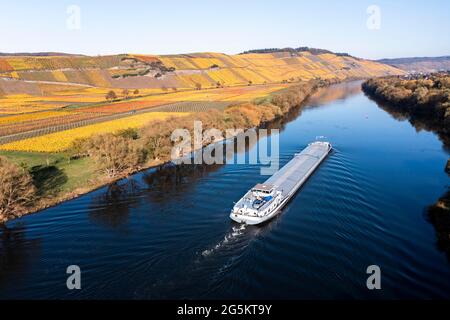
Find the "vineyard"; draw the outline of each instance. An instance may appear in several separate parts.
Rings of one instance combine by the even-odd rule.
[[[105,102],[102,96],[107,90],[93,88],[74,90],[59,91],[50,96],[42,97],[36,97],[29,95],[8,96],[2,100],[6,102],[5,108],[9,103],[17,107],[16,114],[0,116],[0,144],[9,150],[27,150],[20,141],[34,139],[43,136],[50,139],[52,134],[63,132],[71,134],[71,130],[94,125],[105,127],[115,123],[110,121],[124,120],[132,123],[139,117],[144,120],[151,116],[147,113],[163,112],[168,113],[189,113],[206,111],[211,109],[222,110],[229,106],[245,101],[251,101],[259,97],[263,97],[288,87],[290,85],[265,85],[261,86],[230,87],[205,90],[178,91],[161,94],[155,94],[150,90],[143,91],[147,95],[135,97],[112,103]],[[43,150],[42,144],[37,144],[36,150]],[[17,106],[17,101],[22,101],[21,105]],[[126,122],[120,122],[122,126]],[[24,106],[25,103],[30,105]]]
[[[0,150],[59,152],[65,150],[75,138],[89,136],[95,133],[113,132],[122,129],[138,127],[154,119],[166,119],[170,114],[177,115],[207,111],[212,109],[223,110],[230,106],[267,97],[302,81],[320,77],[324,79],[366,77],[402,73],[397,69],[375,62],[327,53],[323,54],[278,52],[274,53],[252,53],[237,55],[228,55],[217,53],[200,53],[185,55],[122,55],[91,57],[87,56],[0,56]],[[106,94],[114,90],[115,97],[107,102]]]
[[[45,112],[41,112],[29,113],[17,115],[0,117],[0,126],[5,125],[9,125],[17,123],[30,121],[34,121],[56,117],[66,116],[72,114],[68,112],[52,111],[47,111]]]
[[[185,102],[179,102],[166,105],[154,108],[154,111],[163,112],[176,112],[187,113],[204,112],[213,109],[222,110],[238,102],[213,101],[187,101]]]
[[[23,56],[19,57],[15,56],[11,57],[4,57],[0,58],[1,63],[0,64],[0,72],[5,72],[13,70],[15,71],[36,70],[47,70],[70,69],[93,68],[109,68],[120,64],[120,62],[124,55],[113,55],[111,56],[92,57],[84,56],[53,56],[45,57]]]
[[[42,99],[42,97],[38,97],[29,95],[11,95],[6,97],[0,98],[0,115],[10,115],[26,113],[56,109],[66,105],[66,103],[59,101],[48,101]]]
[[[294,56],[287,53],[276,53],[229,55],[217,53],[201,53],[185,55],[146,56],[142,55],[125,55],[94,57],[79,56],[61,57],[0,57],[0,77],[25,81],[50,82],[85,85],[102,88],[155,89],[162,90],[162,88],[193,89],[200,85],[204,88],[211,88],[216,87],[218,83],[225,86],[233,86],[251,84],[279,83],[289,81],[308,80],[318,77],[326,79],[335,78],[364,77],[397,74],[401,71],[392,67],[371,61],[358,59],[348,56],[339,56],[329,53],[314,55],[308,52],[303,52]]]
[[[22,94],[11,94],[4,96],[0,96],[0,115],[10,115],[28,113],[40,111],[60,109],[67,106],[75,104],[81,104],[104,102],[107,91],[108,90],[96,88],[76,88],[65,86],[59,86],[40,84],[39,93],[44,93],[44,95]]]
[[[109,114],[114,113],[119,113],[130,112],[145,109],[152,108],[150,107],[161,105],[165,103],[164,101],[157,100],[153,101],[133,101],[121,102],[99,106],[80,108],[74,111],[80,112],[105,113]]]
[[[27,121],[4,125],[0,125],[0,137],[12,135],[19,133],[31,131],[39,129],[48,128],[59,126],[90,119],[99,118],[98,114],[90,113],[78,113],[80,114],[60,112],[60,116],[45,118],[38,120],[34,120]],[[0,122],[2,119],[0,117]]]

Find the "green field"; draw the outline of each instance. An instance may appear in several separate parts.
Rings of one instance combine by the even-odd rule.
[[[4,156],[14,163],[22,167],[30,172],[33,178],[34,183],[38,190],[39,196],[54,196],[60,193],[69,192],[81,187],[88,186],[90,180],[94,180],[99,176],[91,159],[87,158],[78,159],[69,161],[68,158],[61,154],[38,153],[20,152],[0,151],[0,156]]]

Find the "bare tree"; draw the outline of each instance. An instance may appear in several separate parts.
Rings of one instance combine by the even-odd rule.
[[[110,134],[105,134],[92,137],[86,145],[89,155],[94,159],[100,170],[104,171],[107,175],[107,176],[112,178],[124,173],[138,168],[143,162],[145,158],[145,154],[135,141],[121,136]]]
[[[122,94],[126,100],[127,98],[128,100],[130,93],[128,89],[124,89],[122,92]]]
[[[0,157],[0,223],[4,222],[9,219],[21,216],[27,207],[33,203],[36,193],[36,189],[33,183],[32,178],[28,171],[13,164],[3,157]]]

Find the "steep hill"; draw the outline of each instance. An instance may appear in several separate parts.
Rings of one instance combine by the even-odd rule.
[[[32,87],[42,83],[53,84],[80,85],[105,88],[121,88],[134,89],[201,88],[255,84],[296,82],[315,78],[330,79],[363,78],[399,74],[404,73],[397,68],[377,62],[355,58],[347,55],[304,51],[288,52],[278,51],[271,53],[249,53],[237,55],[229,55],[218,53],[203,53],[157,56],[128,54],[105,56],[0,56],[0,94],[12,92],[16,94],[21,92],[34,94],[40,90]]]

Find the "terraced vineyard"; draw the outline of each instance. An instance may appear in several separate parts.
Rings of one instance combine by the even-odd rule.
[[[38,120],[33,120],[21,122],[0,125],[0,137],[7,136],[19,133],[37,130],[38,129],[51,128],[53,127],[64,126],[72,123],[79,122],[90,119],[99,118],[99,115],[94,113],[74,113],[60,112],[60,116],[51,117]],[[0,117],[0,124],[2,119]]]
[[[141,114],[143,118],[147,117],[147,114],[152,112],[177,113],[183,113],[202,112],[212,109],[223,110],[227,107],[238,102],[220,101],[213,102],[209,101],[187,101],[160,105],[156,107],[149,107],[131,111],[106,113],[98,112],[92,112],[93,107],[69,112],[45,112],[0,118],[0,145],[31,138],[90,125],[97,124],[123,118],[130,118]]]
[[[118,113],[131,112],[146,109],[166,103],[166,102],[159,100],[153,101],[129,101],[91,107],[81,108],[74,110],[77,112],[81,112],[86,113],[84,112],[100,113],[111,114]]]
[[[152,111],[165,112],[176,112],[187,113],[202,112],[207,111],[213,109],[219,110],[223,110],[232,105],[240,102],[236,101],[231,102],[229,101],[187,101],[185,102],[179,102],[161,106],[153,108]]]
[[[218,84],[228,86],[235,86],[239,85],[290,82],[301,80],[308,80],[319,77],[326,79],[336,78],[343,79],[351,77],[369,77],[396,74],[403,74],[401,70],[376,62],[328,53],[322,54],[312,54],[308,52],[279,52],[275,53],[252,53],[236,55],[227,55],[219,53],[204,53],[177,55],[152,56],[138,55],[124,55],[97,57],[76,56],[66,57],[0,57],[0,77],[9,79],[74,84],[103,88],[152,89],[162,90],[162,88],[193,89],[199,86],[206,88],[214,88]],[[4,90],[3,85],[8,85],[0,83],[0,92]]]
[[[18,141],[6,143],[0,146],[0,150],[11,151],[38,152],[46,152],[53,153],[62,152],[68,149],[74,140],[81,138],[86,138],[94,134],[98,134],[114,132],[124,129],[133,128],[137,128],[142,126],[153,120],[163,120],[173,116],[183,116],[188,114],[186,113],[153,112],[136,115],[100,123],[90,124],[86,121],[81,127],[77,124],[73,124],[71,129],[69,124],[64,130],[59,130],[53,133],[43,133],[40,135],[27,138],[23,137]],[[48,129],[51,132],[52,128]]]

